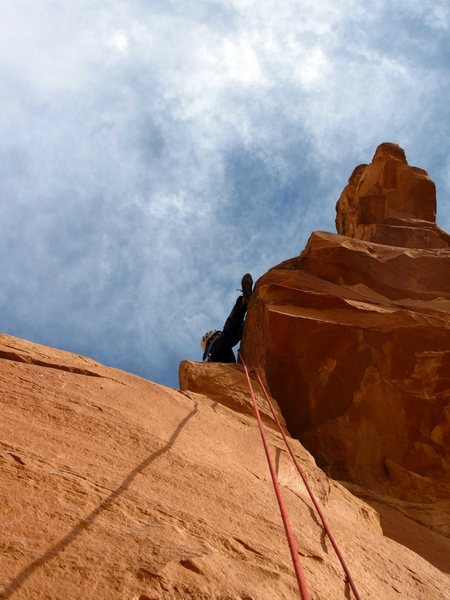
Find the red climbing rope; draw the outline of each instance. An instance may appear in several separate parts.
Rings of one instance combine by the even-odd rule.
[[[361,599],[344,559],[330,530],[322,510],[316,499],[303,471],[298,463],[285,434],[278,417],[274,409],[273,404],[260,376],[257,370],[253,366],[253,370],[262,389],[269,405],[274,419],[283,438],[290,455],[298,472],[301,477],[323,525],[324,529],[327,534],[346,575],[349,584],[357,600],[361,600]],[[248,381],[249,379],[246,366],[241,357],[246,373]]]
[[[247,367],[241,356],[253,405],[259,428],[270,471],[281,514],[289,546],[295,572],[300,592],[300,596],[302,600],[310,600],[310,596],[307,587],[306,581],[299,557],[297,545],[292,527],[286,507],[282,496],[281,489],[273,462],[272,458],[270,454],[268,444],[256,400],[250,378],[249,372]]]

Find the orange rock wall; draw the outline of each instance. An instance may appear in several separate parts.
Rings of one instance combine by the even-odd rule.
[[[419,170],[410,168],[397,146],[383,144],[377,151],[372,165],[358,167],[338,204],[338,225],[354,237],[317,232],[313,234],[302,254],[273,268],[259,280],[249,311],[243,347],[246,360],[264,368],[270,388],[284,415],[290,432],[300,439],[332,476],[380,489],[400,489],[406,480],[412,482],[411,495],[417,494],[420,481],[424,496],[450,498],[450,245],[445,243],[445,233],[432,248],[412,247],[417,239],[406,231],[422,232],[428,230],[419,219],[434,219],[434,184]],[[379,203],[383,204],[378,232],[386,240],[383,244],[357,239],[366,214],[376,223]],[[385,215],[401,214],[410,226],[389,225]],[[434,225],[429,222],[428,231],[439,237]],[[351,204],[355,211],[350,215],[345,211]],[[409,244],[400,245],[405,235]],[[391,237],[396,244],[386,244]]]
[[[157,600],[295,599],[299,597],[286,540],[257,427],[250,410],[250,399],[242,394],[242,369],[232,365],[208,365],[186,361],[180,366],[184,391],[172,390],[115,369],[107,368],[89,359],[0,334],[0,521],[0,597],[5,600],[58,600],[67,598]],[[380,522],[380,514],[324,474],[297,440],[290,442],[321,505],[364,600],[447,600],[450,540],[413,520],[406,502],[394,506],[389,498],[370,498],[387,513]],[[345,598],[350,593],[342,570],[315,514],[312,503],[288,456],[279,433],[273,429],[266,411],[268,441],[294,529],[312,599]],[[402,517],[407,533],[388,523],[393,510]],[[264,401],[257,392],[257,400],[265,412]],[[390,537],[384,536],[382,527],[388,528]],[[401,545],[390,539],[400,536]]]
[[[337,203],[336,226],[338,233],[354,238],[397,246],[422,248],[441,247],[449,247],[450,237],[435,225],[436,213],[436,193],[435,186],[425,170],[408,165],[404,151],[397,144],[383,143],[378,147],[370,165],[362,164],[355,168]]]

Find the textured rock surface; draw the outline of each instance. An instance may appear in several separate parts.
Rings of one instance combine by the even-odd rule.
[[[397,144],[383,143],[377,149],[370,165],[362,164],[355,168],[337,204],[336,228],[339,234],[384,244],[406,247],[425,248],[450,247],[450,236],[435,225],[436,207],[436,197],[435,186],[425,170],[408,165],[404,151]]]
[[[241,413],[253,415],[253,408],[249,400],[249,391],[245,374],[241,367],[236,365],[229,365],[225,370],[222,363],[200,363],[189,361],[181,361],[179,371],[180,386],[182,390],[200,394],[207,397],[215,402]],[[257,381],[253,381],[253,386],[262,419],[269,427],[276,428],[276,424],[263,393]],[[284,418],[275,402],[275,407],[279,421],[285,426]],[[232,386],[230,379],[230,373],[232,373]]]
[[[240,389],[242,374],[237,366],[223,365],[211,370],[208,382],[208,366],[190,363],[182,366],[188,386],[202,377],[204,388],[214,390],[214,398],[194,390],[175,391],[81,357],[2,335],[0,339],[1,418],[0,423],[0,596],[5,599],[116,599],[145,600],[182,598],[267,600],[298,597],[287,547],[255,423],[242,396],[229,399],[226,389]],[[449,581],[440,551],[448,553],[448,548],[428,548],[427,560],[382,534],[377,513],[334,481],[328,479],[298,442],[291,442],[324,508],[364,599],[447,600]],[[349,597],[341,569],[312,512],[311,503],[288,460],[279,435],[269,426],[268,434],[284,494],[292,518],[313,600]]]
[[[244,346],[246,361],[264,368],[272,394],[278,401],[290,432],[299,438],[333,477],[349,481],[421,504],[428,523],[448,536],[450,513],[450,247],[416,248],[416,238],[412,233],[403,248],[399,243],[406,234],[384,220],[385,239],[396,239],[396,245],[380,244],[359,239],[361,214],[374,214],[383,197],[383,214],[414,218],[434,219],[434,186],[422,171],[408,167],[399,148],[384,144],[377,150],[372,165],[358,167],[338,204],[338,226],[353,237],[318,232],[313,233],[302,255],[276,266],[259,280],[249,311]],[[355,209],[352,218],[341,213],[346,202]],[[385,182],[390,172],[395,183]]]

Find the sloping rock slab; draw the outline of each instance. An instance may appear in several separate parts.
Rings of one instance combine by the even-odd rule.
[[[2,346],[17,347],[30,358],[26,362],[0,358],[0,519],[0,597],[17,600],[77,598],[148,600],[192,599],[225,600],[265,600],[298,598],[288,549],[254,418],[246,411],[231,410],[199,393],[195,398],[114,369],[90,364],[97,377],[58,368],[73,363],[72,355],[3,336]],[[376,512],[337,483],[327,478],[297,441],[291,442],[324,509],[364,599],[448,600],[449,578],[415,553],[383,536]],[[312,509],[311,502],[286,455],[279,435],[268,427],[268,438],[298,541],[312,600],[350,597],[342,571]],[[36,363],[51,355],[51,367]]]

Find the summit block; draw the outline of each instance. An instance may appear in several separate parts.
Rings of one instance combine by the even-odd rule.
[[[383,143],[377,148],[371,164],[361,164],[355,168],[337,203],[336,229],[339,234],[358,239],[396,246],[416,248],[444,248],[450,246],[450,236],[435,225],[436,215],[436,192],[435,185],[425,170],[408,165],[403,149],[392,143]]]

